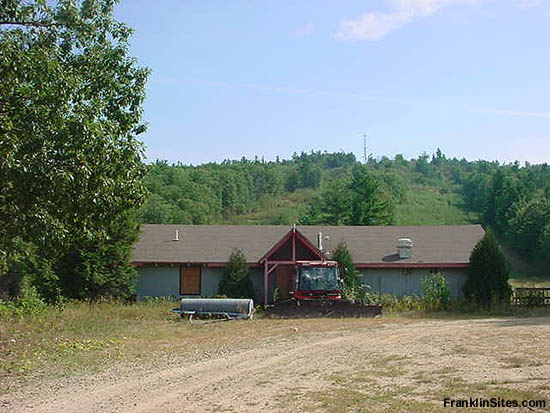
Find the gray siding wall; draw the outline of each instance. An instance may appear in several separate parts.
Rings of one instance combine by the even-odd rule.
[[[430,273],[428,269],[415,269],[407,273],[399,269],[360,269],[359,273],[363,284],[370,285],[370,292],[383,294],[388,293],[398,295],[422,295],[421,279]],[[179,266],[138,267],[137,293],[139,297],[150,296],[179,296]],[[218,295],[218,285],[223,273],[223,268],[216,268],[202,267],[201,296],[205,297]],[[467,269],[444,269],[442,273],[447,279],[453,297],[463,297],[462,288],[468,277]],[[263,303],[263,268],[252,267],[251,272],[251,278],[255,293],[255,300]],[[269,302],[273,295],[274,277],[272,273],[269,277]]]
[[[138,297],[144,297],[149,296],[153,297],[174,296],[179,297],[180,285],[180,280],[179,276],[180,272],[180,267],[176,265],[174,266],[150,266],[136,268],[138,272],[137,293]],[[218,286],[223,274],[223,268],[202,267],[201,276],[201,296],[206,297],[214,296],[218,294]],[[251,268],[251,277],[257,300],[263,297],[263,268]]]
[[[171,266],[160,266],[156,267],[137,267],[138,274],[137,291],[138,297],[142,297],[149,296],[153,297],[172,296],[170,295],[179,296],[179,266],[169,267]]]
[[[201,290],[201,296],[209,297],[214,296],[218,294],[218,286],[223,274],[223,268],[218,268],[202,267]]]
[[[170,296],[179,296],[180,286],[180,266],[139,267],[137,269],[138,273],[137,292],[138,297],[153,296],[151,297]],[[223,268],[213,268],[203,267],[201,273],[201,296],[212,296],[217,294],[219,281],[223,272]]]
[[[381,294],[410,295],[422,295],[422,290],[421,279],[429,274],[429,269],[414,269],[407,272],[400,269],[361,269],[359,271],[362,283],[370,286],[370,292]],[[446,278],[453,297],[458,298],[463,298],[462,288],[468,277],[467,269],[444,269],[441,274]]]
[[[264,286],[263,288],[264,278],[264,268],[252,267],[250,273],[250,275],[252,282],[255,294],[254,300],[256,304],[257,303],[263,302]]]

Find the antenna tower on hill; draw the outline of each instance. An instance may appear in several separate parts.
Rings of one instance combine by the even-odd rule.
[[[367,132],[363,132],[362,131],[361,136],[363,136],[363,158],[365,165],[367,162]]]

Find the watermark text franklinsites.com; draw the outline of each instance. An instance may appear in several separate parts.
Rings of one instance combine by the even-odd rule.
[[[546,408],[547,404],[546,400],[518,400],[499,398],[492,397],[494,398],[477,398],[459,399],[443,398],[443,406],[451,408],[507,408]]]

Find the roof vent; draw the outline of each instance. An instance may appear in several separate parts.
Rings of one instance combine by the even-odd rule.
[[[400,258],[411,258],[412,256],[412,251],[413,243],[411,239],[409,238],[399,238],[397,242],[397,246],[398,254]]]
[[[326,242],[326,250],[324,252],[325,256],[327,256],[331,254],[330,249],[330,237],[329,235],[325,235],[324,238]]]
[[[175,231],[175,236],[173,240],[174,241],[179,241],[179,231],[177,228]]]

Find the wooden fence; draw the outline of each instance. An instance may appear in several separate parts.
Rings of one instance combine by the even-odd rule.
[[[513,304],[520,306],[550,306],[550,288],[515,288],[512,300]]]

